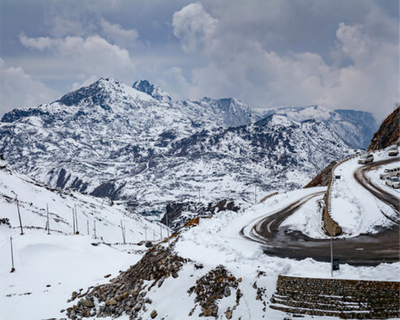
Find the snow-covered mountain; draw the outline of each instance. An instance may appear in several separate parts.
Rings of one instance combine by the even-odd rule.
[[[72,188],[97,196],[128,200],[131,207],[143,213],[163,213],[168,202],[188,200],[213,201],[227,198],[244,200],[253,202],[255,194],[282,188],[297,188],[302,186],[328,163],[348,155],[351,150],[332,127],[334,123],[328,126],[325,121],[296,118],[280,114],[274,114],[255,122],[259,118],[251,112],[250,108],[234,98],[217,100],[208,98],[197,100],[172,101],[167,93],[146,81],[137,81],[132,88],[112,79],[101,79],[94,83],[65,95],[59,101],[27,109],[16,109],[4,115],[0,127],[0,153],[4,153],[11,167],[53,187]]]
[[[313,105],[315,106],[298,107],[283,106],[269,109],[263,116],[268,116],[274,114],[278,114],[286,117],[290,120],[299,122],[312,119],[323,122],[326,126],[334,132],[350,146],[354,148],[367,148],[374,133],[378,127],[376,120],[373,115],[367,112],[360,111],[339,109],[333,110],[327,108],[319,105]]]
[[[172,99],[169,95],[169,94],[164,91],[159,87],[156,85],[152,84],[147,80],[139,80],[134,83],[132,87],[137,90],[145,93],[149,95],[155,99],[161,102],[171,103]]]

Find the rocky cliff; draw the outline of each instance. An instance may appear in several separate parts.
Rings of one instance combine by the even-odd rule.
[[[374,135],[368,148],[368,150],[376,150],[385,148],[392,144],[396,143],[400,143],[400,129],[399,125],[400,119],[400,106],[390,114],[382,123],[379,129]]]

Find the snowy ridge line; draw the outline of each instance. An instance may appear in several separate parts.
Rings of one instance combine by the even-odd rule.
[[[15,169],[49,185],[63,189],[72,188],[99,197],[107,196],[113,199],[131,200],[137,213],[161,215],[169,202],[180,201],[183,196],[192,199],[197,198],[198,186],[202,184],[205,200],[211,202],[228,197],[243,202],[253,198],[247,187],[255,182],[261,192],[282,189],[293,190],[301,187],[331,161],[345,157],[352,151],[335,129],[349,129],[353,134],[352,118],[323,109],[317,108],[317,113],[332,120],[335,125],[329,126],[324,122],[310,120],[315,116],[314,107],[289,111],[293,115],[299,113],[298,121],[285,119],[284,114],[275,114],[262,119],[237,99],[210,99],[171,101],[166,94],[147,81],[136,82],[136,89],[127,86],[114,79],[101,79],[95,83],[68,94],[56,102],[24,110],[15,110],[5,115],[0,125],[0,149]],[[46,148],[45,154],[39,147]],[[218,173],[210,176],[210,172]]]
[[[340,165],[356,157],[357,157],[357,155],[353,155],[340,161],[332,168],[326,194],[326,197],[324,197],[325,205],[324,211],[322,216],[323,228],[325,232],[328,236],[332,235],[336,236],[341,234],[342,230],[339,224],[332,218],[331,211],[331,189],[334,181],[333,177],[335,169]],[[324,219],[326,219],[330,220],[333,225],[337,225],[339,229],[338,234],[331,234],[334,232],[329,232],[326,227]]]

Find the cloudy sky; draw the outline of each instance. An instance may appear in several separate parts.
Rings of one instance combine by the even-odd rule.
[[[319,104],[334,108],[343,108],[370,111],[380,120],[388,114],[399,100],[399,0],[378,1],[366,0],[264,0],[207,0],[194,2],[177,0],[149,0],[145,1],[123,0],[0,0],[0,116],[9,110],[53,101],[65,93],[95,81],[101,77],[114,77],[129,85],[139,79],[147,79],[161,87],[176,99],[211,97],[215,98],[236,97],[253,108],[264,109],[272,106],[287,105],[297,106]]]

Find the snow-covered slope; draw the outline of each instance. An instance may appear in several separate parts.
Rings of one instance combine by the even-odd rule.
[[[161,102],[165,102],[168,103],[172,101],[172,99],[169,95],[169,94],[164,91],[159,87],[156,85],[152,84],[147,80],[139,80],[134,83],[132,87],[137,90],[145,93],[149,95],[155,99]]]
[[[82,301],[95,294],[99,299],[95,299],[96,311],[104,310],[104,306],[111,305],[112,297],[125,294],[126,287],[135,287],[138,295],[144,299],[130,297],[131,306],[138,306],[134,313],[130,308],[122,310],[119,319],[128,319],[130,314],[134,314],[133,318],[151,319],[153,314],[155,319],[204,319],[206,310],[209,315],[213,313],[217,319],[267,319],[280,320],[291,316],[270,308],[270,300],[275,290],[278,275],[306,277],[331,278],[330,264],[315,261],[311,258],[299,261],[266,256],[260,244],[242,238],[239,233],[242,228],[256,219],[273,214],[294,201],[324,188],[310,188],[280,194],[252,207],[244,212],[220,212],[210,219],[201,219],[198,226],[182,230],[175,238],[172,253],[168,262],[163,254],[169,245],[165,243],[152,252],[146,254],[146,261],[141,260],[139,269],[144,272],[141,276],[134,273],[135,269],[129,269],[107,287],[96,288],[79,302],[75,300],[64,306],[69,309],[78,304],[77,310],[82,309]],[[341,263],[339,273],[335,273],[333,278],[384,280],[397,281],[399,274],[399,263],[383,264],[376,267],[356,267]],[[107,308],[113,314],[118,315],[123,302],[116,302],[117,308]],[[160,276],[168,271],[168,265],[174,265],[173,276]],[[122,290],[109,294],[108,290],[119,287],[125,284]],[[303,319],[315,319],[315,316],[304,315]],[[332,317],[319,317],[319,319],[332,319]],[[107,296],[106,300],[100,299],[102,295]],[[181,260],[176,259],[176,254]],[[214,305],[218,307],[208,308]]]
[[[359,158],[353,158],[337,167],[332,174],[340,176],[340,179],[334,180],[332,184],[331,193],[331,214],[333,219],[340,225],[343,230],[343,237],[356,236],[366,233],[375,233],[380,232],[382,228],[393,226],[393,220],[399,219],[395,209],[376,198],[355,180],[354,175],[355,171],[361,166],[357,163]],[[377,185],[382,189],[399,197],[400,193],[399,191],[386,186],[385,181],[380,179],[379,176],[386,168],[394,168],[399,167],[400,162],[400,158],[397,157],[397,162],[379,167],[371,171],[367,175],[370,181]],[[388,156],[386,151],[381,150],[374,152],[374,161],[392,159],[396,159]]]
[[[143,213],[163,213],[167,202],[198,199],[210,201],[228,198],[239,199],[253,202],[255,187],[265,191],[273,189],[301,187],[330,162],[346,156],[351,150],[336,133],[321,120],[299,119],[294,120],[280,114],[267,117],[254,123],[256,118],[248,107],[236,99],[211,99],[172,101],[167,94],[147,81],[137,81],[132,88],[112,79],[101,79],[91,85],[67,94],[55,102],[28,109],[17,109],[5,115],[0,125],[0,153],[4,153],[11,167],[53,187],[78,189],[96,196],[130,200],[131,207]]]
[[[269,109],[264,115],[278,114],[286,117],[290,120],[299,122],[311,119],[314,119],[322,122],[342,139],[350,146],[354,148],[367,148],[374,133],[377,129],[378,125],[373,115],[367,112],[351,110],[346,110],[340,109],[332,110],[322,106],[316,105],[315,106],[299,107],[290,107],[283,106]]]
[[[74,290],[89,286],[109,282],[104,276],[108,274],[114,276],[139,260],[146,249],[144,245],[136,244],[146,240],[160,240],[162,231],[164,238],[167,234],[165,227],[128,212],[122,204],[113,203],[75,192],[66,192],[45,187],[29,178],[5,169],[0,169],[0,293],[0,319],[48,319],[59,313]],[[79,234],[73,235],[73,208],[77,211],[75,228],[79,230]],[[15,271],[10,273],[12,266],[10,237],[12,237],[13,252]],[[21,234],[16,198],[18,201],[24,235]],[[46,231],[48,206],[50,231]],[[122,237],[121,222],[125,230],[125,245]]]

